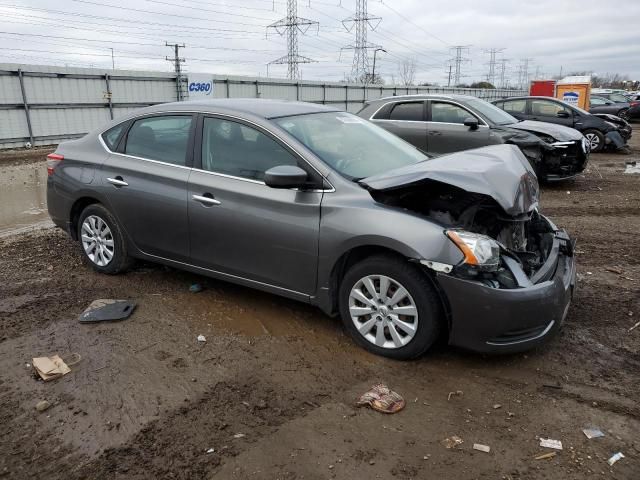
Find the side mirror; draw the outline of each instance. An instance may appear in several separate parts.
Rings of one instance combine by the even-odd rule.
[[[468,127],[469,127],[470,130],[477,130],[479,127],[479,123],[478,119],[470,117],[464,120],[464,125]]]
[[[569,118],[570,116],[571,115],[567,112],[563,110],[561,110],[556,113],[556,115],[557,117],[562,118]]]
[[[282,189],[297,188],[304,186],[308,178],[308,173],[298,166],[284,165],[273,167],[265,172],[264,181],[266,185],[272,188],[280,188]]]

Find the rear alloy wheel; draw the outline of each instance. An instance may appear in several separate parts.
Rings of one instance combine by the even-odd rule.
[[[629,109],[621,109],[617,114],[617,116],[627,121],[629,120]]]
[[[130,259],[127,254],[125,242],[120,229],[115,219],[106,208],[98,204],[91,204],[83,211],[78,221],[78,234],[85,260],[98,272],[110,274],[118,273],[126,269],[130,263]]]
[[[340,309],[343,323],[356,342],[373,353],[397,359],[407,359],[414,358],[424,353],[437,339],[439,335],[442,317],[440,300],[430,281],[418,267],[405,260],[391,256],[382,255],[372,257],[357,264],[348,271],[340,285]]]
[[[590,146],[590,152],[600,152],[604,147],[605,142],[604,135],[600,131],[591,129],[593,130],[587,130],[584,135],[588,142]]]

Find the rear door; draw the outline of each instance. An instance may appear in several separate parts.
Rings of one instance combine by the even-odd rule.
[[[226,118],[206,115],[200,117],[196,142],[196,164],[189,182],[188,203],[191,250],[191,263],[238,278],[273,286],[296,293],[313,295],[316,287],[320,206],[323,193],[321,177],[294,152],[266,131],[246,123]],[[263,181],[265,171],[277,165],[298,165],[309,173],[311,180],[309,190],[269,188]]]
[[[554,123],[570,127],[574,127],[573,111],[561,104],[552,100],[531,98],[529,101],[529,110],[530,112],[529,119],[539,121],[550,123]]]
[[[188,259],[187,186],[191,169],[195,123],[192,114],[163,114],[139,118],[132,122],[126,134],[104,164],[100,172],[100,187],[109,204],[109,208],[124,228],[130,238],[141,251],[148,254],[183,261]]]
[[[502,102],[497,102],[496,105],[519,120],[524,120],[528,119],[527,108],[527,99],[514,99],[512,100],[506,100]]]
[[[394,102],[386,105],[376,112],[371,120],[375,123],[391,132],[420,149],[427,152],[426,110],[426,101],[403,101],[401,102]]]
[[[489,128],[483,120],[466,108],[458,104],[442,100],[433,100],[428,102],[427,147],[429,153],[443,154],[481,147],[489,145]],[[473,118],[478,120],[479,124],[478,128],[474,130],[470,127],[464,125],[465,119]]]

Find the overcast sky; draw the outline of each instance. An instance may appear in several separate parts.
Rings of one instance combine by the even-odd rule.
[[[612,71],[640,81],[640,0],[619,0],[613,5],[602,0],[382,0],[369,0],[369,14],[381,20],[372,19],[368,41],[383,47],[387,52],[378,52],[376,70],[389,82],[398,77],[399,62],[412,60],[417,64],[416,80],[446,84],[452,45],[468,45],[461,81],[470,82],[483,79],[488,73],[489,49],[502,49],[495,59],[508,59],[506,74],[512,84],[516,82],[524,58],[529,58],[529,75],[546,77],[575,71],[590,71],[602,75]],[[174,54],[164,41],[186,44],[181,51],[187,72],[267,76],[267,63],[286,54],[286,39],[272,29],[267,33],[266,26],[286,15],[286,0],[193,0],[182,2],[178,0],[67,0],[0,0],[0,38],[3,42],[0,62],[111,68],[111,47],[114,52],[115,68],[168,71],[174,67],[164,58]],[[299,53],[318,62],[301,65],[302,79],[338,81],[351,73],[353,50],[340,50],[354,42],[354,33],[347,32],[341,21],[354,13],[356,0],[298,0],[298,16],[319,22],[318,28],[310,27],[305,35],[299,34]],[[286,77],[286,66],[270,65],[269,76]]]

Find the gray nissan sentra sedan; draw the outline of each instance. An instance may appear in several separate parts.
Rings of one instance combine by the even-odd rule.
[[[575,264],[572,239],[538,211],[538,180],[519,148],[509,145],[491,146],[430,159],[413,146],[364,119],[329,107],[306,103],[249,99],[229,99],[166,104],[139,110],[81,138],[61,144],[48,158],[48,207],[52,220],[79,242],[86,261],[98,272],[113,274],[124,271],[135,258],[157,262],[314,304],[330,315],[339,315],[356,342],[374,353],[400,359],[414,358],[424,352],[443,334],[451,344],[482,352],[513,352],[535,347],[558,330],[568,311],[575,283]]]

